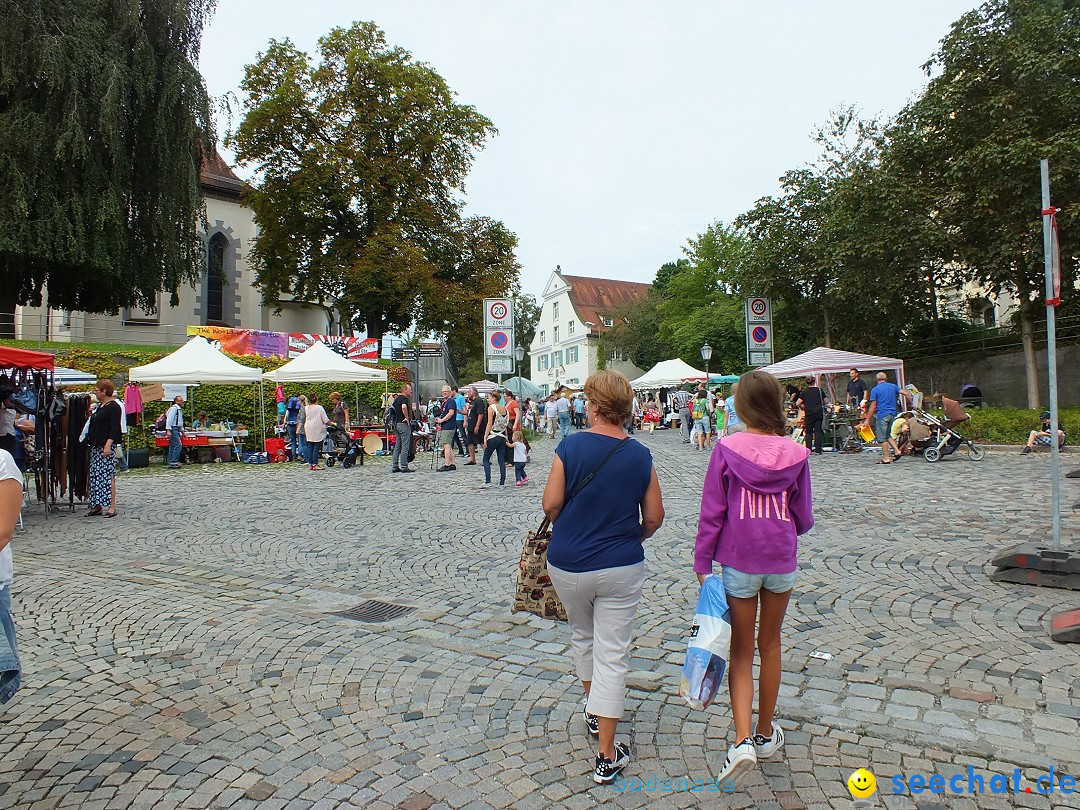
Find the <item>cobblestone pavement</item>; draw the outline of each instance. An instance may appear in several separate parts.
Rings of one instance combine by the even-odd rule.
[[[479,466],[436,475],[423,463],[419,475],[390,475],[387,463],[313,473],[298,465],[225,465],[128,472],[120,481],[120,518],[108,521],[31,510],[15,541],[14,607],[25,667],[23,691],[0,711],[0,807],[229,807],[582,808],[607,803],[618,807],[849,808],[846,775],[862,765],[878,774],[878,804],[887,807],[1080,807],[1080,795],[1025,793],[1041,773],[1080,775],[1080,656],[1077,648],[1051,643],[1048,629],[1051,610],[1080,603],[1080,593],[989,583],[987,562],[997,549],[1045,536],[1048,458],[998,451],[977,463],[959,457],[934,465],[910,459],[884,469],[870,455],[814,458],[816,528],[801,544],[802,571],[785,629],[785,672],[778,714],[789,735],[784,758],[764,765],[738,795],[665,790],[620,792],[591,783],[591,744],[580,721],[580,689],[572,675],[566,628],[508,612],[522,532],[536,522],[552,442],[535,445],[530,486],[481,491]],[[721,765],[730,730],[725,697],[704,713],[689,710],[677,696],[677,679],[696,587],[690,565],[705,454],[691,451],[669,432],[639,438],[654,450],[668,512],[666,525],[647,545],[648,578],[634,643],[629,714],[620,727],[635,751],[627,776],[709,779]],[[1021,774],[1020,793],[960,797],[888,793],[891,774],[969,774]],[[417,612],[382,625],[332,615],[367,597],[417,606]],[[1073,501],[1080,482],[1066,481],[1064,503]],[[1066,536],[1076,536],[1075,513],[1065,513]]]

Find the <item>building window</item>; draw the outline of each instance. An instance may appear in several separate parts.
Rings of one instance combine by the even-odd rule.
[[[548,357],[545,355],[543,355],[538,358],[538,370],[546,370],[548,367]]]
[[[134,324],[157,324],[160,320],[159,311],[156,305],[150,309],[134,308],[124,308],[123,313],[123,322]],[[64,327],[70,328],[70,314]]]
[[[208,261],[205,315],[204,319],[207,324],[223,323],[224,307],[225,254],[228,243],[226,237],[219,232],[210,239]]]
[[[607,317],[603,317],[602,320],[604,327],[613,327],[613,320]]]
[[[575,332],[575,321],[571,319],[568,323],[568,327],[567,331],[568,335],[573,335]]]
[[[553,337],[554,343],[558,344],[560,340],[560,331],[559,333],[560,327],[555,325],[553,328]]]
[[[568,363],[577,363],[579,359],[579,351],[578,347],[574,347],[568,350]]]
[[[609,361],[617,361],[619,358],[619,353],[617,347],[616,349],[612,349],[609,355]]]
[[[555,352],[550,352],[549,358],[550,368],[554,368],[558,366],[557,360],[557,356]]]
[[[559,320],[559,306],[558,302],[553,302],[553,320]],[[555,340],[557,341],[558,337],[556,336]]]
[[[564,351],[560,350],[555,353],[556,357],[556,365],[560,366],[564,365]]]
[[[546,341],[546,332],[542,329],[539,334],[539,345],[545,345]]]

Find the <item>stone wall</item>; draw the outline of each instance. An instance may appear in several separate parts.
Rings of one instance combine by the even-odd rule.
[[[916,360],[905,363],[905,378],[926,393],[945,393],[954,397],[958,395],[962,384],[973,383],[981,389],[988,404],[1006,407],[1027,407],[1026,373],[1023,352],[1019,351],[991,355],[972,352],[955,359]],[[1064,406],[1080,406],[1080,344],[1057,347],[1058,385],[1059,405]],[[1048,399],[1046,350],[1042,349],[1037,354],[1041,405],[1045,407]]]

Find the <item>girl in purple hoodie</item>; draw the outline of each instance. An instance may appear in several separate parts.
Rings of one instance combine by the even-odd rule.
[[[737,786],[759,760],[773,757],[784,744],[784,732],[773,720],[781,676],[781,626],[797,574],[797,538],[813,526],[808,450],[785,436],[786,422],[782,405],[784,393],[779,381],[767,372],[753,371],[741,376],[735,394],[735,409],[748,429],[723,438],[712,453],[704,484],[693,568],[701,584],[719,562],[729,606],[732,629],[729,668],[729,685],[736,737],[717,780]],[[754,699],[753,664],[759,600],[760,620],[756,636],[760,662],[757,726],[750,732]]]

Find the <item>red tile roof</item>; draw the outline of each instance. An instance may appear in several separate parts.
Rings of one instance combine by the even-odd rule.
[[[200,172],[200,179],[202,188],[207,191],[211,191],[231,196],[238,197],[245,187],[245,183],[238,178],[215,148],[212,155],[204,156]]]
[[[650,292],[651,284],[561,274],[563,279],[570,285],[569,296],[579,317],[585,322],[593,322],[599,330],[604,328],[604,318],[614,319],[625,306],[642,299]]]

